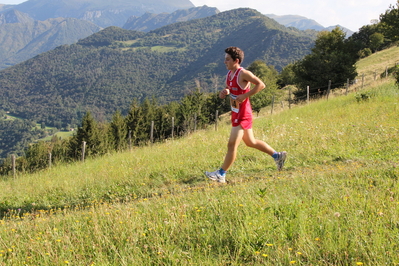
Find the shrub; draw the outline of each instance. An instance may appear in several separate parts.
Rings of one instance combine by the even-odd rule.
[[[370,48],[365,48],[363,49],[358,52],[358,56],[361,58],[364,58],[369,56],[373,53],[372,52]]]
[[[396,85],[399,87],[399,65],[396,65],[395,69],[394,67],[394,70],[393,74],[396,81]]]

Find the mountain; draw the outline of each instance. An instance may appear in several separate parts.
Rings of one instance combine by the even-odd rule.
[[[0,4],[0,12],[4,11],[8,9],[10,9],[15,5],[10,5]]]
[[[107,0],[29,0],[13,7],[16,9],[28,14],[36,20],[46,20],[52,18],[64,17],[69,18],[75,18],[89,21],[102,27],[113,26],[117,26],[122,27],[131,15],[140,16],[147,12],[155,13],[170,12],[180,9],[185,9],[195,7],[189,0],[115,0],[111,1]]]
[[[8,24],[23,23],[21,24],[28,23],[32,23],[34,20],[27,14],[21,12],[17,10],[12,9],[12,10],[2,13],[0,13],[0,25]]]
[[[162,102],[176,101],[182,98],[187,92],[195,89],[199,83],[203,91],[214,91],[218,84],[222,84],[226,70],[224,64],[224,49],[229,46],[240,46],[245,52],[244,68],[256,60],[263,60],[279,69],[291,62],[302,58],[311,51],[316,36],[293,28],[286,28],[255,10],[243,8],[219,13],[214,16],[168,25],[147,33],[127,30],[116,27],[109,27],[71,45],[63,45],[12,67],[0,71],[0,110],[10,111],[14,115],[50,125],[61,124],[76,124],[89,109],[98,119],[107,119],[118,109],[125,113],[135,97],[139,100],[155,95]]]
[[[354,32],[344,27],[339,25],[327,27],[325,27],[320,24],[314,20],[306,18],[306,17],[295,15],[284,15],[280,16],[272,14],[267,14],[265,15],[275,20],[279,23],[287,27],[294,27],[301,30],[312,30],[321,31],[325,30],[330,31],[336,27],[340,27],[347,35],[347,37],[351,36]]]
[[[146,12],[172,12],[178,9],[194,7],[189,0],[137,0],[133,1],[127,0],[116,0],[111,2],[102,0],[29,0],[18,5],[0,5],[0,69],[6,68],[26,60],[36,55],[50,50],[60,45],[67,44],[71,44],[94,33],[107,26],[123,26],[132,15],[140,16]],[[185,11],[181,11],[181,20],[197,18],[207,13],[204,9],[197,11],[193,10],[184,16]],[[210,13],[213,8],[208,8]],[[166,23],[173,23],[170,20]]]
[[[324,29],[326,30],[329,31],[331,31],[337,27],[341,28],[346,34],[346,37],[348,37],[352,36],[354,32],[338,24],[339,25],[331,26],[328,27]]]
[[[0,69],[11,66],[29,59],[41,53],[51,50],[60,45],[76,43],[80,39],[84,38],[100,30],[100,27],[90,22],[71,18],[55,18],[42,21],[35,21],[31,16],[14,9],[12,9],[0,14]]]
[[[200,7],[196,7],[183,10],[178,10],[172,13],[167,13],[155,14],[147,12],[143,15],[139,17],[134,16],[130,17],[123,27],[124,29],[142,31],[147,32],[161,27],[178,22],[182,22],[206,17],[214,15],[219,13],[219,10],[216,8],[204,6]]]
[[[294,27],[303,30],[311,29],[319,31],[324,30],[324,27],[320,24],[314,20],[306,18],[306,17],[295,15],[284,15],[280,16],[272,14],[267,14],[265,15],[275,20],[279,23],[287,27]]]

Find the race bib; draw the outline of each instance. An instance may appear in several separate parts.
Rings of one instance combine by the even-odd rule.
[[[238,101],[236,100],[237,96],[238,95],[234,95],[230,93],[230,100],[231,110],[236,113],[239,113],[239,107],[240,105]]]

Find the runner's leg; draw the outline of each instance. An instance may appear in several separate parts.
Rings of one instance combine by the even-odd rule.
[[[236,127],[232,127],[227,147],[228,147],[228,149],[225,157],[224,162],[221,168],[226,171],[231,167],[235,160],[236,159],[238,146],[242,139],[244,134],[244,130],[240,127],[242,126],[238,126]]]

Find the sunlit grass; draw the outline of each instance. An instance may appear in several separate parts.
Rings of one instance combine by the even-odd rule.
[[[391,67],[395,66],[396,63],[399,63],[399,47],[397,46],[391,48],[377,52],[368,57],[361,60],[357,62],[356,66],[360,77],[363,73],[367,76],[374,76],[375,71],[378,76],[385,72],[386,67],[390,68]]]
[[[1,179],[0,207],[2,212],[0,220],[0,265],[399,265],[399,259],[399,158],[399,89],[390,81],[365,90],[371,97],[367,100],[358,101],[355,94],[320,100],[290,109],[280,110],[272,115],[265,109],[254,122],[255,136],[267,142],[276,149],[288,151],[289,156],[284,171],[276,172],[273,160],[268,156],[241,144],[237,161],[227,175],[228,185],[209,182],[203,175],[203,171],[217,169],[222,162],[230,129],[228,118],[223,118],[216,132],[213,126],[185,137],[102,157],[71,165],[61,165],[33,174]]]

